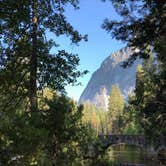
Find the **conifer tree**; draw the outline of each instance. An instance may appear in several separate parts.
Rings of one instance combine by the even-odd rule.
[[[116,85],[112,85],[111,92],[110,91],[109,106],[109,114],[108,114],[110,129],[109,128],[110,132],[117,133],[121,132],[120,131],[119,123],[120,117],[123,113],[124,108],[125,106],[125,102],[123,98],[120,90],[118,86]]]
[[[158,78],[160,78],[159,74],[161,69],[159,64],[158,64],[152,59],[147,59],[143,64],[137,71],[136,88],[136,98],[134,104],[135,109],[138,111],[139,115],[140,124],[141,124],[144,130],[146,135],[155,140],[157,137],[155,136],[164,135],[165,131],[165,118],[166,120],[165,113],[165,108],[166,108],[164,104],[165,98],[165,96],[162,96],[162,93],[158,94],[162,86],[160,86],[160,81],[159,83]]]
[[[141,73],[137,73],[137,87],[136,91],[137,95],[136,103],[140,102],[141,107],[140,111],[143,113],[146,118],[149,125],[144,126],[149,128],[146,130],[147,135],[154,135],[150,138],[157,138],[156,135],[164,135],[165,129],[164,125],[166,120],[165,113],[166,107],[165,103],[166,99],[166,66],[166,57],[165,55],[166,49],[165,45],[166,41],[166,33],[165,29],[166,25],[166,13],[165,15],[166,7],[166,1],[150,0],[115,0],[111,0],[111,1],[117,12],[121,17],[119,21],[106,19],[103,25],[103,27],[106,31],[110,32],[113,38],[126,42],[127,45],[135,50],[132,55],[124,65],[125,67],[132,64],[136,59],[138,57],[145,59],[148,59],[153,52],[157,58],[158,64],[154,64],[153,66],[157,66],[157,71],[150,70],[148,66],[146,73],[144,70],[144,78],[138,81],[138,76]],[[144,84],[143,87],[138,83]],[[147,63],[147,61],[144,62]]]
[[[18,105],[22,99],[28,98],[31,110],[37,110],[37,91],[48,87],[60,91],[64,91],[64,86],[69,83],[75,83],[77,77],[84,73],[78,72],[76,68],[79,63],[79,59],[78,56],[59,49],[57,47],[58,43],[52,38],[47,38],[49,32],[55,39],[61,35],[65,35],[71,39],[71,42],[76,44],[87,37],[79,34],[68,21],[64,13],[66,4],[71,4],[76,10],[78,7],[78,0],[66,0],[62,1],[50,0],[39,0],[23,1],[18,0],[14,1],[8,0],[1,0],[0,5],[1,10],[0,13],[1,22],[0,31],[0,54],[1,52],[0,61],[0,76],[2,93],[3,97],[8,95],[10,103],[4,103],[4,108],[6,109],[13,105]],[[51,48],[56,48],[56,52],[53,54],[49,53]]]
[[[125,66],[132,64],[134,60],[138,57],[146,59],[150,57],[151,49],[156,53],[157,58],[158,56],[158,60],[165,64],[166,60],[163,52],[165,48],[164,44],[166,40],[166,34],[165,30],[166,22],[166,17],[165,13],[166,7],[166,2],[161,0],[162,1],[154,0],[133,0],[135,1],[129,0],[111,0],[112,3],[117,13],[120,15],[121,19],[117,21],[118,20],[113,20],[105,19],[103,26],[104,29],[110,33],[111,33],[112,37],[118,40],[120,40],[127,43],[128,46],[132,48],[138,48],[124,65]]]

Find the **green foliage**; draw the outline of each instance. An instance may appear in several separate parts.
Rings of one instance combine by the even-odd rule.
[[[55,38],[64,35],[70,38],[72,43],[78,44],[82,39],[86,41],[86,36],[80,35],[67,20],[65,14],[65,7],[68,3],[76,9],[78,8],[78,1],[74,0],[68,1],[69,0],[62,1],[46,0],[18,1],[2,0],[0,4],[1,11],[0,12],[1,23],[0,32],[0,54],[1,52],[0,61],[0,77],[1,83],[0,87],[3,98],[0,102],[1,108],[6,109],[11,109],[7,107],[16,107],[23,98],[27,103],[32,100],[31,97],[37,97],[32,95],[36,95],[30,93],[37,93],[37,90],[41,90],[46,87],[63,92],[64,92],[64,86],[68,84],[75,84],[78,77],[86,73],[86,71],[82,72],[77,70],[77,66],[79,63],[79,56],[57,48],[58,44],[51,38],[47,38],[48,33]],[[53,47],[57,49],[56,53],[51,54],[50,51]],[[10,100],[11,104],[7,104]]]
[[[93,161],[90,166],[95,166],[93,165],[98,166],[117,166],[119,165],[109,159],[109,157],[105,156],[99,158],[98,159]]]
[[[104,21],[103,28],[110,33],[113,38],[126,42],[127,42],[127,45],[133,48],[138,48],[137,52],[134,53],[130,58],[124,65],[125,66],[132,64],[134,60],[138,57],[147,59],[150,55],[150,51],[153,50],[153,52],[157,52],[157,54],[156,54],[158,58],[161,62],[165,62],[165,58],[164,54],[161,54],[161,49],[164,50],[164,42],[166,39],[165,25],[166,23],[165,19],[166,19],[165,11],[166,9],[166,2],[164,1],[148,0],[136,0],[132,1],[124,0],[111,0],[112,3],[116,11],[121,17],[121,19],[117,21],[115,20],[111,20],[111,21],[107,19]],[[149,45],[151,46],[153,47],[149,47]]]
[[[73,27],[67,20],[65,13],[65,5],[71,5],[74,9],[78,9],[78,0],[66,0],[62,1],[48,0],[16,1],[2,0],[0,4],[1,11],[0,12],[1,23],[0,30],[0,106],[0,165],[43,165],[57,165],[66,166],[83,165],[82,161],[86,150],[86,143],[94,139],[93,132],[88,126],[82,124],[82,106],[78,107],[72,100],[61,95],[65,93],[64,87],[68,84],[75,84],[78,77],[84,75],[87,71],[82,72],[77,70],[79,59],[78,55],[72,54],[58,48],[58,43],[52,39],[63,35],[69,37],[72,43],[77,44],[82,40],[87,40],[87,35],[83,36],[77,31]],[[52,54],[50,50],[54,48],[58,49]],[[52,35],[48,39],[48,34]]]
[[[164,82],[161,83],[161,79],[163,81],[165,80],[165,76],[160,76],[164,69],[160,68],[160,63],[157,64],[155,61],[150,59],[145,61],[142,67],[141,72],[139,70],[137,73],[138,78],[137,76],[136,89],[136,94],[135,107],[140,113],[141,118],[140,121],[147,135],[148,135],[155,139],[157,137],[155,136],[164,135],[165,131],[165,118],[166,120],[165,111],[166,110],[165,103],[166,99],[164,93]]]
[[[96,111],[97,111],[97,115],[99,119],[100,124],[99,129],[99,134],[107,134],[108,130],[108,117],[107,119],[108,116],[106,111],[98,108]]]
[[[125,102],[123,98],[120,90],[118,86],[117,85],[113,85],[111,89],[109,101],[109,112],[108,116],[109,120],[108,119],[109,123],[109,132],[112,133],[116,134],[120,132],[121,131],[120,127],[121,128],[122,119],[121,115],[122,116],[125,105]]]
[[[93,131],[86,126],[87,125],[82,124],[82,106],[78,107],[75,102],[68,98],[54,94],[53,95],[52,99],[46,99],[47,109],[42,110],[35,112],[25,112],[22,110],[13,111],[9,112],[1,112],[0,135],[0,153],[1,151],[0,159],[0,163],[4,165],[44,165],[63,165],[61,166],[82,165],[83,163],[83,158],[87,151],[87,144],[95,140],[95,135],[93,135]]]
[[[60,97],[56,96],[54,99],[48,102],[48,106],[51,108],[46,112],[45,125],[46,127],[49,132],[48,134],[50,138],[48,139],[47,148],[48,153],[50,157],[50,161],[56,165],[71,165],[76,162],[79,162],[77,158],[82,158],[81,147],[82,142],[84,142],[84,138],[86,137],[86,131],[84,127],[82,126],[81,121],[82,107],[77,108],[76,104],[72,101],[64,97]]]
[[[125,106],[125,102],[120,91],[119,87],[113,84],[110,95],[109,109],[108,111],[98,108],[94,107],[94,105],[88,102],[85,102],[84,104],[83,117],[83,122],[89,125],[90,127],[91,128],[95,130],[97,134],[118,134],[123,133],[124,127],[127,124],[125,123],[127,120],[127,113],[124,112]]]
[[[122,114],[125,104],[125,103],[120,90],[118,86],[116,85],[112,85],[112,88],[111,89],[109,101],[110,101],[109,104],[109,110],[112,115],[116,117],[116,114]]]
[[[165,99],[165,98],[162,94],[161,89],[164,87],[159,83],[160,77],[160,72],[162,72],[162,68],[160,68],[160,63],[153,58],[151,56],[150,59],[146,60],[143,61],[143,65],[139,65],[137,69],[136,78],[136,84],[135,95],[129,100],[129,104],[127,108],[128,115],[127,120],[129,122],[124,130],[125,133],[145,133],[147,137],[148,137],[152,140],[154,140],[159,136],[164,135],[165,131],[165,107],[164,103]]]
[[[135,94],[129,96],[129,100],[127,105],[126,105],[124,100],[118,87],[119,86],[114,85],[111,90],[110,97],[109,110],[107,111],[103,110],[99,108],[95,108],[94,105],[88,102],[85,102],[84,105],[83,114],[83,118],[82,116],[83,123],[87,124],[91,129],[95,130],[96,134],[100,135],[100,134],[104,135],[109,134],[127,134],[131,135],[131,134],[135,135],[144,133],[140,123],[140,119],[141,119],[139,111],[137,110],[133,104],[135,101]]]
[[[165,54],[166,50],[165,44],[166,40],[166,33],[165,29],[166,23],[166,17],[165,13],[166,7],[166,1],[146,0],[137,0],[133,1],[121,0],[112,0],[113,5],[118,13],[121,17],[120,21],[111,21],[106,19],[103,25],[103,27],[106,31],[110,32],[113,38],[126,42],[128,46],[134,49],[137,49],[129,59],[128,61],[124,63],[125,67],[132,64],[136,59],[138,57],[145,59],[145,60],[143,66],[138,68],[137,76],[136,81],[136,96],[135,103],[133,103],[134,109],[139,112],[140,122],[146,134],[150,137],[156,139],[160,135],[165,135],[166,109],[165,100],[166,102],[166,85],[166,58]],[[146,59],[151,58],[152,53],[157,57],[157,62],[153,62],[152,59],[150,61],[146,60]]]
[[[123,129],[122,133],[124,134],[131,135],[137,135],[144,134],[144,131],[140,123],[140,119],[141,119],[139,112],[135,107],[133,104],[134,101],[135,103],[135,94],[133,93],[129,95],[128,104],[125,108],[124,110],[123,119]]]
[[[12,110],[9,112],[1,112],[1,114],[0,121],[1,119],[0,128],[0,144],[1,142],[0,151],[1,151],[0,162],[4,165],[28,165],[32,158],[36,156],[37,151],[40,151],[42,147],[41,145],[45,143],[48,134],[47,130],[42,126],[42,121],[41,116],[42,116],[40,112],[36,112],[33,116],[21,110],[12,111]]]
[[[82,121],[90,127],[90,128],[95,130],[96,132],[96,134],[106,134],[107,132],[108,125],[107,122],[107,115],[106,111],[99,108],[94,108],[96,107],[92,104],[88,102],[86,102],[82,105],[84,105],[83,116],[82,120],[84,120]]]

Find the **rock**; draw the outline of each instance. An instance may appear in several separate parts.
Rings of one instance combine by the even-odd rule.
[[[118,51],[113,53],[104,60],[99,69],[98,69],[93,73],[91,78],[83,92],[80,97],[79,102],[80,103],[87,101],[94,104],[97,107],[99,107],[106,110],[108,106],[108,97],[110,93],[111,87],[112,85],[117,84],[121,90],[122,94],[124,97],[127,102],[127,100],[128,94],[132,92],[135,87],[135,81],[136,71],[137,65],[141,62],[137,60],[136,61],[131,67],[125,68],[125,69],[121,66],[124,61],[128,59],[131,54],[134,51],[127,47],[125,47]]]

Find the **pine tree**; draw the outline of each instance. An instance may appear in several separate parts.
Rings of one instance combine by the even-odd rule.
[[[142,67],[142,65],[138,65],[137,67],[136,78],[136,86],[135,91],[137,98],[138,102],[139,101],[143,100],[143,95],[142,97],[144,89],[144,88],[143,84],[144,86],[144,80],[143,82],[144,76],[144,71]]]
[[[123,113],[123,111],[125,106],[125,102],[123,98],[120,90],[118,86],[116,85],[112,85],[111,92],[110,91],[109,106],[109,115],[108,113],[109,123],[110,127],[109,128],[110,132],[115,133],[119,133],[120,131],[119,123],[120,117]]]
[[[107,134],[108,129],[107,114],[107,112],[103,109],[99,108],[95,111],[97,111],[97,115],[99,122],[98,121],[99,127],[99,134],[103,134],[103,135]]]
[[[0,61],[0,70],[1,90],[2,96],[9,96],[8,100],[11,103],[3,103],[3,107],[6,109],[11,106],[19,104],[21,99],[28,100],[28,105],[30,102],[30,110],[37,110],[37,91],[45,88],[46,87],[59,91],[64,91],[64,86],[69,83],[76,83],[76,78],[83,74],[82,72],[76,70],[76,68],[79,63],[79,59],[77,55],[68,53],[64,50],[57,49],[54,55],[49,52],[52,47],[57,48],[57,43],[53,39],[49,39],[46,37],[48,32],[53,36],[58,37],[61,35],[65,35],[71,39],[71,42],[76,44],[87,37],[80,35],[67,20],[65,14],[65,4],[71,4],[76,10],[78,7],[78,0],[65,1],[45,0],[18,1],[2,0],[0,4],[1,11],[0,12],[1,21],[0,32],[0,54],[1,52]]]
[[[142,126],[144,129],[146,135],[150,137],[150,139],[154,139],[158,138],[155,136],[164,135],[165,131],[165,126],[165,108],[166,108],[164,104],[165,98],[162,94],[163,92],[160,92],[163,87],[161,85],[159,80],[158,82],[158,78],[160,78],[159,74],[161,69],[160,68],[160,64],[158,64],[152,59],[148,59],[150,60],[145,60],[142,67],[137,72],[136,87],[136,91],[135,108],[139,113],[140,118],[140,122]],[[158,96],[159,91],[160,93]]]
[[[85,102],[84,105],[83,116],[82,121],[83,119],[83,123],[88,124],[88,125],[90,128],[95,130],[97,134],[99,131],[99,119],[96,108],[95,107],[92,103],[88,102]]]
[[[73,159],[77,159],[81,152],[77,145],[81,145],[86,135],[86,128],[81,125],[82,108],[77,106],[73,101],[64,96],[65,92],[64,87],[68,84],[72,84],[76,83],[78,77],[85,73],[77,70],[77,66],[79,63],[79,56],[57,48],[58,44],[52,39],[47,38],[48,33],[55,39],[61,35],[63,35],[70,38],[72,43],[77,44],[82,40],[86,40],[86,36],[79,34],[68,21],[65,15],[65,6],[70,4],[74,9],[78,8],[78,0],[65,0],[61,1],[53,0],[1,0],[0,3],[0,89],[0,165],[61,165],[57,162],[64,157],[66,162],[64,165],[75,165]],[[49,51],[53,48],[57,49],[54,54]],[[49,91],[44,91],[49,88]]]
[[[150,55],[151,51],[152,50],[157,53],[158,60],[165,64],[166,61],[165,56],[162,52],[165,50],[164,45],[166,38],[165,25],[166,27],[166,17],[165,13],[166,7],[166,2],[164,1],[152,0],[137,0],[133,1],[123,0],[111,0],[112,3],[116,11],[121,17],[120,21],[112,20],[107,19],[104,21],[103,28],[111,34],[113,38],[126,42],[129,47],[134,48],[138,48],[129,59],[124,65],[125,66],[132,64],[137,57],[143,58],[146,59],[151,56]]]
[[[148,0],[137,0],[133,1],[121,0],[111,0],[114,7],[117,12],[121,17],[121,20],[119,21],[110,20],[106,19],[103,25],[103,27],[106,31],[110,32],[113,38],[126,42],[127,45],[135,50],[138,49],[132,55],[127,62],[123,63],[125,67],[132,64],[136,59],[138,57],[145,59],[148,59],[153,52],[157,58],[157,64],[152,64],[151,69],[147,66],[143,68],[144,72],[144,78],[138,79],[138,75],[142,74],[137,72],[137,77],[136,102],[140,111],[144,114],[146,124],[143,125],[147,128],[145,133],[153,138],[157,138],[157,135],[164,135],[165,129],[165,123],[166,119],[165,114],[166,107],[165,103],[166,99],[166,64],[166,57],[165,55],[166,49],[165,45],[166,41],[166,33],[165,29],[166,25],[166,13],[165,15],[166,7],[166,1]],[[154,71],[152,66],[157,66],[158,70]],[[147,61],[144,62],[147,63]]]

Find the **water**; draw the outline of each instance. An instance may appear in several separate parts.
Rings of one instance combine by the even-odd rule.
[[[116,162],[114,163],[122,164],[126,164],[127,166],[127,162],[129,164],[138,164],[146,166],[161,166],[159,161],[157,155],[151,154],[146,152],[139,148],[135,146],[129,145],[116,145],[111,147],[107,150],[107,154],[110,160]]]

